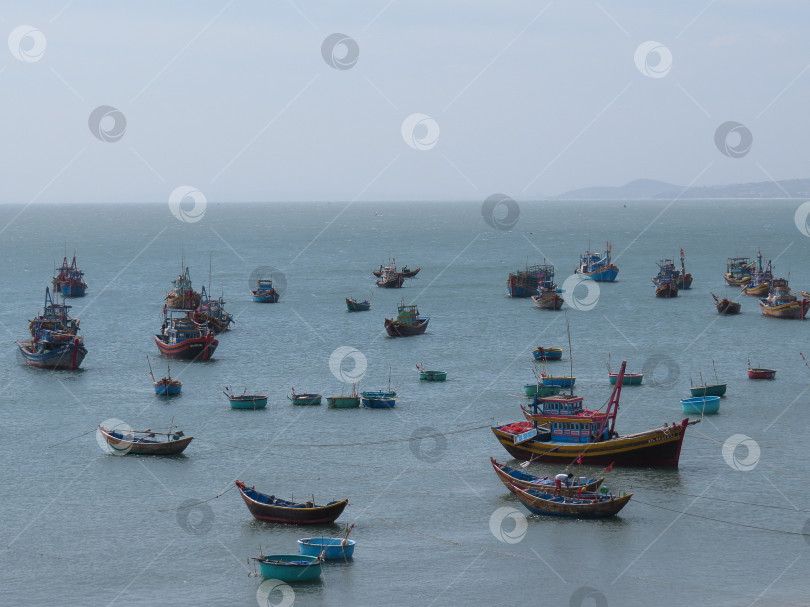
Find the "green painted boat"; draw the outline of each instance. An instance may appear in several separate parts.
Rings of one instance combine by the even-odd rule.
[[[625,373],[622,382],[622,386],[637,386],[642,384],[643,378],[643,373]],[[609,379],[611,385],[615,385],[618,377],[618,373],[609,373]]]
[[[539,397],[553,396],[559,394],[562,388],[559,386],[548,386],[541,384],[524,384],[524,392],[527,397],[533,397],[536,395]]]
[[[262,578],[291,582],[312,580],[320,578],[322,573],[322,559],[318,557],[296,554],[273,554],[269,555],[262,555],[258,558],[253,557],[258,563]]]
[[[338,396],[326,397],[328,408],[357,408],[360,404],[360,397],[356,395]]]
[[[419,374],[420,380],[427,381],[435,381],[442,382],[446,380],[447,375],[447,371],[430,371],[428,370],[424,371],[420,370]]]
[[[727,384],[717,384],[713,385],[694,386],[690,388],[690,392],[693,397],[708,396],[725,396]]]
[[[321,405],[322,401],[322,395],[315,393],[306,393],[296,394],[293,389],[292,394],[288,398],[292,403],[294,405]]]

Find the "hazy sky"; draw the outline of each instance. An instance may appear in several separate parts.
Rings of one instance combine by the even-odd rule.
[[[806,1],[595,2],[586,0],[524,2],[456,1],[307,2],[302,0],[114,3],[77,0],[4,7],[0,23],[9,45],[0,55],[3,136],[0,145],[4,183],[0,202],[165,201],[180,186],[196,187],[209,201],[408,200],[482,200],[496,192],[522,200],[592,185],[620,185],[638,178],[653,178],[687,186],[810,177],[810,37],[807,33],[810,11]]]

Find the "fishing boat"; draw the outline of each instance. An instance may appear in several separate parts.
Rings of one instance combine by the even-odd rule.
[[[406,278],[400,273],[385,273],[374,283],[381,288],[401,288]]]
[[[420,272],[421,268],[417,268],[413,270],[408,269],[408,267],[404,266],[401,271],[401,275],[402,274],[404,278],[413,278]]]
[[[725,395],[727,386],[725,383],[720,383],[716,371],[716,366],[712,360],[716,382],[717,383],[710,385],[705,383],[702,377],[702,372],[699,372],[700,374],[701,385],[697,386],[691,385],[690,390],[691,396],[695,397],[710,396],[716,396],[720,397]]]
[[[732,315],[739,314],[741,309],[741,303],[732,301],[727,298],[720,299],[716,295],[712,293],[712,296],[715,302],[716,308],[719,314],[724,315]]]
[[[297,502],[283,499],[257,491],[254,487],[247,487],[244,482],[236,480],[235,483],[250,512],[257,520],[274,523],[302,525],[327,524],[333,523],[340,515],[348,504],[348,500],[332,501],[322,506],[318,506],[312,501]]]
[[[231,387],[226,387],[223,393],[229,400],[231,408],[236,409],[263,409],[266,407],[268,400],[268,395],[258,394],[247,394],[246,388],[241,395],[234,394],[230,388]]]
[[[655,287],[655,296],[659,298],[672,298],[677,296],[679,289],[676,282],[674,263],[672,259],[665,259],[658,262],[659,272],[657,276],[651,279]]]
[[[350,298],[345,299],[348,311],[351,312],[366,311],[370,310],[371,304],[370,300],[365,300],[361,302],[355,300]]]
[[[168,308],[173,309],[192,311],[196,309],[200,304],[201,294],[193,290],[188,267],[185,267],[183,274],[180,274],[177,279],[172,281],[174,287],[165,297]]]
[[[507,489],[511,490],[510,486],[514,485],[523,489],[546,489],[554,491],[555,485],[554,477],[538,477],[500,463],[494,458],[490,457],[492,467]],[[560,494],[564,496],[574,496],[580,491],[590,493],[597,491],[604,481],[604,477],[599,478],[575,477],[570,485],[561,487]]]
[[[173,396],[181,393],[182,386],[182,382],[178,379],[170,377],[170,365],[167,365],[167,376],[158,380],[155,379],[148,356],[147,354],[147,360],[150,374],[156,394],[163,396]]]
[[[323,559],[319,556],[311,556],[295,554],[273,554],[267,555],[261,554],[260,557],[252,557],[258,564],[262,577],[269,580],[277,580],[283,582],[298,582],[315,580],[320,578],[322,574],[322,565]]]
[[[575,497],[555,496],[548,492],[535,489],[525,490],[513,485],[509,488],[517,498],[531,513],[542,515],[589,519],[610,517],[616,515],[630,500],[633,494],[631,493],[616,497],[610,494],[592,493],[588,494],[582,493]]]
[[[524,392],[527,397],[532,397],[536,396],[541,397],[549,396],[559,394],[562,389],[560,386],[547,386],[538,380],[536,383],[524,385]]]
[[[348,539],[348,535],[354,527],[353,525],[347,527],[344,537],[311,537],[298,539],[299,552],[304,555],[311,556],[321,556],[326,560],[347,559],[352,558],[356,542],[357,541]]]
[[[82,337],[78,335],[79,320],[69,318],[68,313],[71,306],[52,303],[50,291],[46,286],[44,312],[28,323],[31,339],[15,341],[24,362],[30,367],[55,370],[75,370],[80,367],[87,353]]]
[[[562,388],[573,388],[577,377],[569,376],[554,376],[543,373],[540,376],[540,380],[544,386],[550,386]]]
[[[770,380],[775,379],[776,370],[768,368],[754,368],[750,367],[750,361],[749,366],[747,370],[748,377],[751,379],[765,379]]]
[[[55,292],[60,292],[65,297],[81,297],[85,295],[87,287],[87,283],[83,280],[84,272],[78,269],[75,254],[70,264],[65,255],[63,262],[52,282]]]
[[[516,459],[546,462],[566,466],[575,461],[582,464],[677,468],[686,428],[700,420],[683,419],[680,423],[666,424],[658,428],[626,435],[619,435],[615,428],[615,421],[618,413],[622,382],[618,381],[613,388],[605,411],[601,415],[571,416],[543,425],[536,421],[523,421],[491,427],[492,432],[505,449]],[[619,373],[622,377],[626,370],[626,362],[623,362]]]
[[[580,256],[580,265],[575,269],[575,273],[583,277],[602,282],[614,282],[620,269],[611,263],[611,243],[607,242],[604,253],[600,253],[587,251]]]
[[[523,270],[518,270],[509,274],[507,281],[507,289],[509,297],[518,298],[527,298],[537,294],[540,283],[544,280],[549,268],[553,271],[553,267],[548,264],[538,264],[536,265],[528,266]]]
[[[322,401],[322,394],[314,393],[296,393],[293,387],[291,388],[292,394],[287,396],[293,405],[321,405]]]
[[[219,343],[214,334],[207,326],[198,324],[189,316],[194,310],[172,309],[164,308],[164,320],[160,332],[153,336],[155,342],[162,355],[171,358],[176,358],[200,361],[207,361],[211,359]]]
[[[445,382],[447,375],[447,371],[430,370],[426,370],[423,365],[417,363],[416,368],[419,373],[419,380],[424,381]]]
[[[206,292],[205,286],[202,286],[200,294],[200,304],[194,312],[192,317],[195,322],[199,324],[207,324],[214,334],[218,334],[228,330],[234,321],[233,316],[225,311],[225,302],[222,296],[217,299],[211,299]]]
[[[771,286],[770,291],[767,297],[760,300],[760,308],[763,315],[776,318],[791,319],[804,319],[807,313],[810,308],[808,299],[804,298],[800,299],[791,293],[787,278],[774,278],[771,282]]]
[[[681,267],[680,271],[676,270],[674,273],[676,285],[680,290],[689,290],[693,281],[693,278],[691,274],[686,272],[684,259],[685,255],[682,247],[680,250],[680,257]]]
[[[719,412],[720,402],[720,396],[700,396],[696,397],[686,398],[680,400],[683,413],[700,415],[705,414],[713,414]]]
[[[396,319],[384,319],[384,326],[389,336],[394,337],[399,337],[417,335],[423,334],[428,326],[429,317],[421,317],[418,308],[416,304],[409,305],[405,305],[403,300],[398,306],[398,314]]]
[[[727,270],[724,276],[726,283],[732,286],[741,286],[750,281],[753,265],[750,258],[746,257],[731,257],[727,259]]]
[[[273,286],[272,278],[264,279],[260,277],[257,281],[257,285],[256,289],[250,290],[253,302],[266,303],[278,303],[280,295]]]
[[[741,292],[750,296],[761,297],[765,296],[769,293],[773,279],[772,264],[771,259],[763,264],[762,252],[758,252],[755,265],[751,273],[750,280],[741,285]]]
[[[561,294],[562,291],[557,286],[554,281],[555,272],[553,264],[546,264],[539,266],[541,269],[536,293],[530,297],[538,309],[554,310],[558,310],[562,307],[564,300]]]
[[[357,408],[360,404],[360,399],[356,389],[356,384],[353,384],[352,394],[348,395],[332,396],[326,398],[328,407],[331,408]]]
[[[146,455],[173,455],[182,453],[193,439],[192,435],[187,437],[180,431],[175,431],[173,425],[169,426],[168,431],[162,432],[150,429],[138,431],[132,430],[119,431],[114,429],[108,429],[99,424],[98,431],[112,450],[119,454]]]
[[[396,401],[396,393],[394,392],[370,391],[361,393],[361,404],[367,408],[391,408],[395,407]]]
[[[534,360],[540,361],[553,360],[560,360],[562,357],[563,349],[558,347],[542,347],[542,346],[533,350],[532,353]]]

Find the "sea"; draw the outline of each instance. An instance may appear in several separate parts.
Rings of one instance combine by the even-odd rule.
[[[353,605],[806,606],[810,554],[810,366],[810,322],[764,318],[755,299],[724,283],[727,257],[762,255],[796,289],[810,289],[808,210],[799,200],[517,202],[510,200],[487,206],[477,202],[254,204],[117,204],[0,206],[0,253],[2,257],[0,379],[3,422],[0,428],[0,605],[342,606]],[[494,437],[489,426],[522,420],[523,388],[541,372],[576,376],[576,391],[593,410],[609,398],[608,365],[616,372],[622,363],[645,376],[642,386],[623,388],[616,429],[624,435],[683,420],[680,403],[694,383],[727,383],[719,411],[687,429],[678,469],[529,465],[526,471],[544,477],[571,470],[576,476],[603,477],[611,493],[634,493],[618,516],[602,520],[559,519],[530,514],[497,480],[488,458],[517,465]],[[183,381],[182,395],[169,399],[154,395],[147,362],[160,378],[168,369],[151,336],[160,328],[165,295],[187,266],[194,286],[224,300],[235,321],[209,362],[171,362],[171,375]],[[56,265],[75,256],[89,286],[86,297],[68,300],[89,351],[80,370],[52,372],[25,367],[14,341],[26,338],[29,320],[40,311]],[[261,580],[252,556],[296,553],[299,537],[346,535],[357,541],[353,560],[326,563],[319,582],[283,584]],[[349,505],[335,524],[305,528],[254,521],[233,485],[237,479],[275,496],[320,503],[348,498]],[[95,432],[102,423],[123,423],[137,430],[173,427],[195,438],[185,452],[172,458],[109,454]],[[553,264],[567,304],[559,311],[537,310],[530,300],[507,297],[507,274],[542,262]],[[393,388],[399,394],[392,410],[292,406],[291,391],[349,395],[355,382],[361,390]],[[616,282],[579,284],[573,275],[581,252],[603,250],[609,240],[619,272]],[[694,285],[669,301],[655,298],[652,282],[662,258],[679,260],[681,248]],[[389,338],[382,325],[404,301],[431,319],[423,336]],[[390,262],[422,270],[401,289],[377,289],[371,271]],[[249,292],[257,276],[270,274],[282,293],[278,304],[253,303]],[[269,395],[265,410],[232,410],[223,390]],[[563,359],[538,367],[530,352],[539,346],[564,348]],[[711,293],[743,302],[738,316],[718,316]],[[420,382],[417,367],[447,371],[447,382]],[[748,379],[748,365],[777,369],[772,382]],[[344,298],[371,299],[370,312],[348,313]]]

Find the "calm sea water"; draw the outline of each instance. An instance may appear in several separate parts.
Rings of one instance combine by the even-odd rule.
[[[295,552],[298,537],[341,534],[346,524],[354,524],[355,559],[326,566],[323,582],[294,586],[295,605],[490,605],[528,602],[555,605],[805,605],[810,532],[806,454],[810,433],[810,371],[802,359],[810,323],[762,318],[754,298],[744,298],[742,315],[718,317],[710,293],[740,298],[722,279],[727,257],[763,253],[795,288],[810,288],[809,241],[794,225],[797,202],[733,202],[521,203],[519,223],[509,233],[488,227],[477,204],[209,205],[201,221],[185,224],[160,205],[0,207],[2,273],[0,320],[7,346],[0,350],[3,418],[0,445],[2,495],[0,603],[11,605],[249,605],[290,603],[280,592],[266,594],[247,559],[260,553]],[[595,409],[610,396],[605,363],[645,372],[644,386],[624,389],[617,429],[626,434],[682,419],[679,401],[700,378],[729,384],[720,412],[687,431],[679,470],[616,469],[606,474],[610,489],[635,493],[619,517],[602,521],[553,520],[528,514],[493,475],[488,457],[510,460],[486,426],[520,419],[522,385],[533,380],[532,349],[540,345],[565,347],[565,358],[548,369],[577,375],[577,391]],[[185,261],[194,284],[224,295],[236,320],[210,363],[174,364],[171,371],[184,382],[182,395],[167,402],[152,393],[146,356],[160,375],[166,370],[150,335],[159,328],[162,301]],[[54,266],[75,250],[90,287],[86,298],[71,300],[89,351],[81,372],[45,372],[24,367],[14,346],[41,305]],[[549,312],[505,295],[507,273],[545,258],[556,265],[558,285],[573,273],[580,251],[600,248],[610,239],[620,280],[575,296],[597,302],[593,309]],[[232,485],[235,478],[275,495],[351,500],[337,524],[309,529],[254,522]],[[330,371],[330,355],[341,346],[355,347],[366,361],[360,389],[396,387],[400,395],[395,410],[343,410],[289,405],[290,389],[334,395],[349,391]],[[184,455],[168,459],[109,455],[97,443],[93,428],[111,418],[139,428],[177,424],[195,439]],[[683,247],[694,287],[672,300],[656,300],[650,280],[662,257],[676,257]],[[427,335],[403,339],[386,338],[382,324],[403,297],[431,318]],[[258,305],[249,300],[249,276],[259,267],[273,267],[286,288],[278,305]],[[376,290],[371,272],[390,257],[422,272],[402,290]],[[266,411],[233,411],[221,392],[225,386],[271,396]],[[779,370],[773,382],[753,382],[746,377],[747,361]],[[448,371],[446,383],[419,383],[415,364]],[[371,312],[348,314],[346,296],[373,297]],[[544,475],[559,471],[533,463],[529,470]],[[603,470],[584,466],[577,474],[600,475]],[[350,359],[339,369],[355,371]]]

